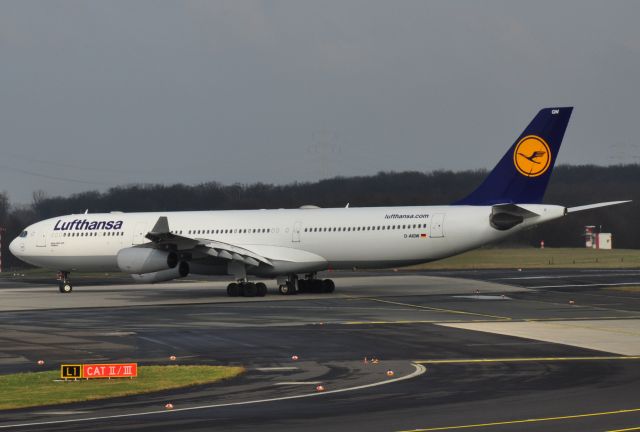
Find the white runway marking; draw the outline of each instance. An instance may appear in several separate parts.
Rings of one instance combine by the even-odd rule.
[[[389,384],[414,378],[425,373],[426,369],[423,365],[412,363],[415,370],[410,374],[400,377],[358,386],[321,392],[307,393],[307,394],[257,400],[207,405],[173,409],[174,410],[159,410],[136,413],[123,414],[107,416],[100,416],[85,418],[60,420],[4,425],[0,425],[0,429],[5,429],[22,427],[84,422],[100,420],[110,420],[122,418],[128,418],[152,415],[168,414],[176,412],[182,412],[216,408],[234,406],[246,405],[312,397],[318,397],[326,395],[359,390]]]
[[[254,370],[262,372],[279,371],[288,371],[297,370],[300,368],[296,367],[263,367],[261,368],[255,368]]]
[[[459,295],[457,296],[451,296],[454,298],[462,298],[478,300],[511,300],[511,298],[506,296],[484,295]]]
[[[591,284],[572,284],[554,285],[532,286],[526,287],[531,289],[548,288],[554,288],[575,287],[596,287],[600,286],[604,287],[613,286],[621,286],[636,285],[640,285],[640,280],[635,282],[613,283]]]

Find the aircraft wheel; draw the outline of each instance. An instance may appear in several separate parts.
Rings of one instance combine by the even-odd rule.
[[[320,293],[324,292],[323,281],[318,279],[314,279],[309,281],[310,285],[310,291],[313,293]]]
[[[287,284],[289,288],[289,295],[294,295],[298,294],[298,292],[296,288],[296,283],[294,282],[287,282]]]
[[[309,281],[305,279],[299,279],[298,282],[298,289],[299,293],[308,293],[309,291],[310,286],[309,285]]]
[[[333,293],[335,290],[335,286],[334,282],[330,279],[326,279],[322,281],[323,288],[323,292],[326,293]]]
[[[279,286],[279,290],[280,294],[285,295],[289,295],[289,288],[287,284],[284,284]]]
[[[73,289],[72,285],[70,283],[66,282],[65,283],[61,283],[59,286],[59,291],[62,293],[71,293]]]
[[[248,283],[243,284],[244,292],[243,291],[243,296],[248,297],[254,297],[258,294],[258,290],[255,283],[248,282]]]
[[[295,282],[291,282],[289,281],[284,285],[280,285],[279,290],[280,294],[285,295],[294,295],[297,293],[295,287]]]
[[[264,297],[267,293],[267,288],[265,284],[261,282],[255,284],[256,286],[257,292],[257,296],[262,297]]]
[[[232,297],[236,297],[240,295],[240,286],[236,283],[230,283],[227,288],[227,292],[228,296]]]

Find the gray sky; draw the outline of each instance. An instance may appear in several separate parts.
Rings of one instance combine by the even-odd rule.
[[[0,190],[6,190],[13,202],[28,203],[34,190],[60,195],[121,184],[155,182],[287,183],[328,177],[373,174],[380,171],[491,168],[541,107],[572,105],[576,107],[557,163],[605,165],[640,162],[635,132],[640,116],[640,2],[628,1],[299,1],[3,1],[0,5]]]

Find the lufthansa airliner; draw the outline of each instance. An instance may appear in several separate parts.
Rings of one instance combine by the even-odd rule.
[[[59,271],[59,291],[65,293],[73,291],[69,273],[76,271],[122,271],[142,282],[160,282],[184,277],[189,274],[228,275],[234,279],[227,287],[228,296],[264,296],[268,290],[263,282],[251,282],[251,277],[276,278],[281,294],[294,294],[298,292],[332,292],[336,286],[331,279],[317,279],[317,273],[326,269],[377,268],[404,266],[438,260],[495,242],[529,227],[559,218],[573,212],[622,203],[628,201],[615,201],[570,208],[560,205],[543,204],[542,200],[572,111],[571,107],[542,109],[476,190],[466,197],[450,205],[352,208],[320,208],[307,206],[298,209],[124,213],[78,214],[57,217],[29,225],[10,245],[11,253],[27,263]]]

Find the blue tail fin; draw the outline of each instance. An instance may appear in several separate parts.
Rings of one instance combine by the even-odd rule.
[[[562,108],[546,108],[541,110],[502,158],[484,181],[475,191],[465,198],[454,203],[456,205],[489,205],[509,203],[541,203],[567,126],[573,109],[571,106]]]

